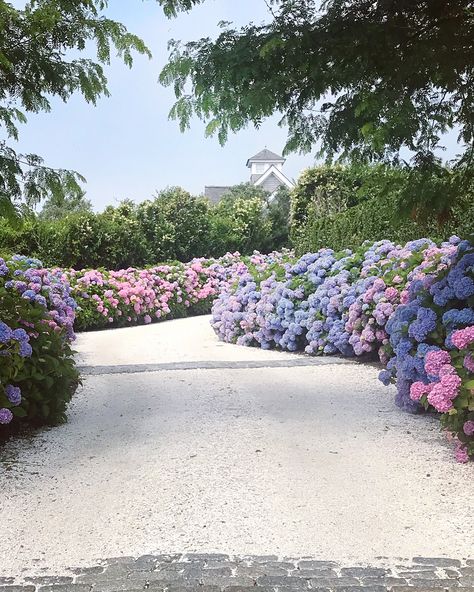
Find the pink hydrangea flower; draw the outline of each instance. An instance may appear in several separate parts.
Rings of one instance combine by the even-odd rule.
[[[464,349],[470,344],[474,342],[474,325],[453,332],[451,339],[452,343],[460,350]]]
[[[458,463],[466,463],[469,461],[469,457],[468,452],[466,447],[460,443],[459,443],[456,448],[455,453],[455,457]]]
[[[442,366],[451,363],[451,359],[449,353],[444,350],[439,350],[437,351],[432,351],[428,352],[425,358],[425,370],[429,376],[438,376]]]
[[[474,434],[474,422],[473,420],[469,420],[465,422],[463,428],[464,433],[468,436],[473,436]]]
[[[429,403],[438,411],[444,413],[453,408],[452,400],[456,398],[459,392],[459,388],[462,382],[460,377],[456,374],[446,374],[440,378],[439,382],[433,384],[427,398]]]
[[[417,381],[412,384],[410,388],[410,398],[415,401],[419,401],[423,395],[430,393],[433,387],[433,383],[427,384],[420,381]]]
[[[398,290],[394,287],[388,287],[385,291],[385,297],[389,300],[393,300],[397,298],[399,294]]]
[[[451,410],[453,407],[452,401],[448,398],[446,398],[442,392],[438,389],[433,388],[431,392],[429,393],[428,397],[428,401],[438,412],[445,413]]]
[[[440,368],[439,373],[439,377],[456,374],[456,369],[450,364],[445,364]]]

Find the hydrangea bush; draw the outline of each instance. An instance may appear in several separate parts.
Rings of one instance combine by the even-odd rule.
[[[209,312],[216,295],[229,289],[240,275],[251,270],[261,270],[272,264],[279,265],[292,255],[284,252],[267,255],[256,254],[244,259],[237,253],[227,255],[217,260],[195,259],[188,264],[176,263],[141,269],[130,268],[118,271],[45,269],[39,260],[18,256],[0,261],[0,434],[5,432],[5,426],[17,425],[21,419],[33,424],[54,424],[65,420],[65,410],[78,382],[71,345],[75,337],[74,330],[88,330],[150,323],[159,320]]]
[[[357,250],[336,252],[328,248],[296,258],[290,251],[265,255],[258,253],[244,258],[235,253],[216,259],[195,259],[188,264],[174,263],[143,269],[130,268],[116,271],[45,269],[39,261],[19,256],[0,261],[0,430],[22,418],[32,423],[57,423],[65,419],[65,409],[78,381],[71,346],[76,331],[126,326],[209,312],[212,306],[212,324],[219,337],[226,342],[292,351],[304,351],[311,355],[332,354],[379,360],[385,366],[379,377],[386,384],[397,384],[396,404],[408,412],[432,411],[440,414],[442,426],[455,444],[457,461],[465,462],[474,455],[474,246],[453,236],[449,241],[438,245],[425,238],[401,246],[387,240],[363,245]]]
[[[272,264],[280,263],[291,255],[287,252],[262,255],[256,252],[252,257],[242,258],[239,253],[228,254],[219,259],[195,259],[186,265],[180,262],[143,269],[130,268],[117,271],[95,270],[57,270],[63,281],[69,284],[78,307],[75,328],[80,331],[110,327],[120,327],[138,324],[148,324],[154,321],[206,313],[210,312],[213,301],[217,295],[227,290],[239,276],[251,269],[257,270]]]
[[[238,344],[305,352],[312,355],[331,354],[369,358],[377,357],[385,367],[380,377],[385,384],[395,383],[397,387],[396,403],[406,411],[417,412],[424,409],[440,413],[442,425],[456,444],[456,458],[463,462],[474,455],[474,248],[470,243],[454,237],[439,246],[427,239],[412,241],[401,247],[387,240],[365,245],[355,251],[346,250],[338,253],[328,249],[306,254],[293,264],[287,261],[264,269],[243,271],[234,289],[223,291],[214,303],[212,325],[221,340]]]
[[[38,260],[18,256],[6,261],[0,257],[0,426],[10,426],[22,419],[34,424],[55,424],[64,420],[66,404],[70,399],[78,380],[70,344],[74,338],[73,326],[76,305],[70,294],[70,287],[64,282],[60,273],[45,269]]]

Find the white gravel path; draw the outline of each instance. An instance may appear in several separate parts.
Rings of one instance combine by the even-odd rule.
[[[378,383],[376,368],[326,359],[324,363],[292,368],[293,355],[220,344],[210,330],[208,316],[147,326],[81,335],[77,344],[80,364],[101,366],[206,361],[228,361],[230,368],[180,370],[87,376],[70,407],[69,423],[8,444],[0,453],[0,576],[46,568],[56,572],[75,565],[88,565],[101,558],[157,552],[213,552],[291,556],[308,555],[345,562],[374,562],[382,555],[390,562],[418,555],[460,557],[472,556],[474,513],[472,502],[474,467],[456,465],[435,420],[401,414],[392,403],[393,392]],[[250,360],[268,363],[286,360],[288,368],[232,369],[232,363]]]

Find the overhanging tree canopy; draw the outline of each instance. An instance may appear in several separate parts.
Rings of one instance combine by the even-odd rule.
[[[170,116],[178,120],[182,129],[188,127],[194,114],[207,123],[207,134],[217,133],[220,141],[225,142],[230,131],[238,131],[250,123],[258,126],[267,117],[278,111],[289,131],[285,152],[310,150],[319,142],[321,154],[377,161],[399,162],[405,148],[413,153],[413,163],[420,171],[436,169],[436,156],[443,134],[452,129],[459,131],[460,152],[455,166],[465,169],[472,166],[474,154],[474,2],[469,0],[306,0],[267,0],[273,17],[269,23],[235,29],[226,23],[217,39],[205,38],[183,44],[172,40],[170,60],[161,73],[161,83],[174,86],[177,99]],[[189,9],[200,1],[170,0],[168,8]]]
[[[206,38],[183,45],[174,41],[170,61],[161,74],[162,83],[174,85],[177,99],[171,113],[185,129],[194,113],[207,122],[207,134],[217,133],[223,143],[230,131],[236,131],[251,123],[257,125],[276,111],[290,130],[286,150],[310,150],[319,140],[322,153],[330,157],[337,154],[371,160],[397,161],[403,148],[412,150],[417,168],[430,174],[437,163],[434,155],[442,134],[450,129],[459,129],[460,151],[456,170],[472,170],[474,127],[474,0],[327,0],[321,3],[311,0],[266,0],[273,15],[269,24],[250,25],[237,30],[226,24],[216,41]],[[104,16],[107,0],[27,0],[22,10],[0,0],[0,135],[0,215],[13,213],[20,197],[33,204],[50,195],[62,197],[80,191],[78,173],[48,168],[37,154],[17,154],[10,142],[18,137],[18,124],[26,122],[25,112],[49,111],[52,95],[67,100],[76,92],[92,103],[108,93],[104,68],[114,50],[130,67],[134,52],[150,55],[143,41],[128,32],[123,25]],[[188,11],[205,0],[157,0],[168,17],[177,16],[180,11]],[[444,171],[439,167],[426,195],[436,198],[438,184],[445,192]],[[96,60],[78,57],[89,43],[97,48]]]
[[[4,136],[0,140],[0,215],[13,216],[22,196],[31,205],[48,196],[61,198],[72,193],[81,194],[78,182],[83,178],[77,173],[45,166],[41,157],[34,154],[18,154],[8,141],[18,139],[18,124],[26,123],[26,112],[49,111],[51,97],[59,97],[66,101],[75,93],[79,93],[89,102],[94,104],[100,96],[108,96],[107,82],[102,65],[109,63],[112,50],[128,65],[132,65],[133,52],[150,55],[143,41],[126,30],[125,26],[104,16],[103,11],[107,5],[106,0],[28,0],[23,9],[14,8],[10,3],[0,0],[0,134]],[[96,61],[79,56],[89,43],[96,47]]]

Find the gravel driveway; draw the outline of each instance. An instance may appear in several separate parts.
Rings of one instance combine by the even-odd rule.
[[[350,564],[396,564],[399,559],[417,556],[465,558],[473,555],[474,542],[473,465],[456,465],[435,420],[402,414],[393,406],[393,391],[377,382],[377,368],[331,358],[318,359],[220,344],[210,328],[208,316],[146,326],[80,335],[77,343],[78,357],[85,378],[69,409],[69,424],[41,431],[28,439],[11,441],[0,452],[0,576],[61,571],[72,566],[88,566],[104,558],[160,553],[220,553],[243,556],[273,554],[279,558],[308,556]]]

